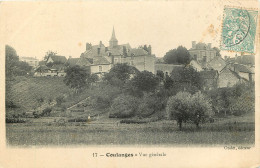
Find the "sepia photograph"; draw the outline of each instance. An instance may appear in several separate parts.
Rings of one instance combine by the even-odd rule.
[[[3,97],[4,101],[4,143],[6,149],[24,148],[29,150],[33,148],[112,147],[152,147],[183,148],[220,148],[225,151],[249,151],[258,145],[256,131],[260,129],[256,125],[257,97],[257,62],[260,48],[259,23],[259,1],[255,0],[241,1],[207,0],[174,1],[21,1],[0,1],[1,35],[4,52],[1,65],[4,75],[1,79],[5,85]],[[127,152],[107,152],[91,153],[91,157],[115,158],[142,157],[171,157],[166,151],[149,153]],[[112,165],[106,167],[118,167]]]

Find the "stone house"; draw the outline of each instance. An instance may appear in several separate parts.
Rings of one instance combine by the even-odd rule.
[[[220,88],[227,87],[231,87],[237,84],[243,83],[247,81],[247,80],[243,78],[240,76],[228,66],[227,66],[221,70],[219,76],[218,83],[218,87]]]
[[[143,71],[146,70],[155,73],[155,66],[154,68],[155,61],[155,57],[156,56],[151,53],[151,46],[146,47],[132,48],[131,48],[130,44],[123,44],[119,45],[118,42],[117,37],[116,39],[114,28],[113,29],[111,38],[109,42],[109,46],[107,47],[101,42],[97,45],[92,46],[92,44],[88,43],[86,45],[86,50],[85,52],[81,54],[81,58],[93,58],[94,62],[95,62],[95,59],[100,60],[95,63],[93,63],[92,72],[95,73],[100,70],[102,69],[102,72],[108,72],[113,66],[114,65],[118,63],[126,63],[129,65],[133,66],[139,70],[139,71]],[[97,64],[101,60],[102,64],[102,65]],[[110,64],[109,66],[107,62],[107,60]]]
[[[220,56],[216,56],[216,57],[212,59],[212,60],[207,63],[207,64],[210,69],[217,70],[219,73],[226,65],[226,61],[222,58]]]
[[[196,41],[192,41],[192,48],[188,50],[190,54],[193,59],[199,62],[208,62],[212,60],[212,59],[216,57],[216,50],[215,50],[211,47],[211,43],[206,44],[204,43],[197,43],[196,45]]]

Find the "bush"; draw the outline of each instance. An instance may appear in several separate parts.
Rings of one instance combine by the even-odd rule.
[[[64,96],[58,96],[56,99],[57,106],[60,106],[64,101],[65,103]]]
[[[6,118],[6,123],[25,123],[26,121],[26,120],[18,118]]]
[[[94,108],[99,109],[103,109],[110,108],[111,105],[113,101],[118,95],[122,93],[121,89],[115,86],[113,86],[109,84],[101,83],[99,86],[91,88],[89,93],[90,97],[90,101],[89,105],[93,107]]]
[[[132,96],[128,95],[123,95],[123,94],[119,96],[114,100],[112,105],[110,109],[110,113],[109,117],[112,118],[124,118],[133,117],[136,113],[138,106],[138,102],[139,102],[138,98],[136,98]]]
[[[138,107],[137,114],[140,117],[147,117],[157,112],[159,112],[164,109],[165,106],[164,101],[163,99],[159,97],[155,94],[147,94],[142,98],[141,102]]]
[[[42,111],[41,116],[49,116],[51,111],[52,111],[52,108],[48,107],[46,108]]]

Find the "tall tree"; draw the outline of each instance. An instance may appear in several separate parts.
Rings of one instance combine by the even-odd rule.
[[[176,49],[169,50],[165,55],[164,58],[165,63],[170,64],[188,64],[190,62],[191,58],[191,57],[188,51],[185,47],[181,46],[180,46]]]
[[[16,50],[12,47],[8,45],[6,45],[5,48],[6,64],[5,69],[6,67],[6,77],[12,77],[13,75],[14,68],[16,64],[19,60],[19,57],[17,55]]]
[[[131,80],[131,85],[137,89],[138,91],[147,92],[154,92],[159,84],[159,80],[157,76],[156,76],[152,73],[147,71],[143,71],[139,73]]]
[[[90,76],[90,71],[88,69],[80,67],[81,66],[75,65],[77,66],[70,67],[66,69],[66,75],[64,80],[65,84],[71,88],[76,89],[76,93],[77,92],[84,88],[89,86],[89,82],[87,80]]]

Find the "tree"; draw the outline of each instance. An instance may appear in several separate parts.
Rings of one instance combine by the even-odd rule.
[[[5,68],[6,76],[6,77],[10,77],[10,79],[13,75],[14,68],[16,64],[19,60],[19,57],[17,55],[16,50],[12,47],[8,45],[6,45],[5,48],[6,64]]]
[[[211,117],[213,113],[212,110],[211,105],[209,99],[200,92],[198,92],[193,95],[192,94],[191,101],[191,106],[190,117],[189,117],[191,121],[192,121],[196,124],[197,128],[199,128],[199,124],[207,118]]]
[[[191,57],[188,51],[185,47],[181,46],[180,46],[176,49],[169,50],[165,55],[164,58],[165,63],[170,64],[188,64],[190,62],[191,58]]]
[[[5,46],[6,64],[6,76],[7,78],[11,78],[18,75],[19,76],[28,74],[31,70],[32,68],[29,64],[25,62],[19,61],[19,57],[16,52],[16,50],[12,47],[8,45]]]
[[[115,85],[122,85],[127,82],[126,81],[130,79],[131,74],[133,74],[138,70],[130,66],[125,63],[121,64],[117,64],[112,68],[110,69],[109,73],[105,74],[104,79],[105,80],[109,82],[110,84]]]
[[[213,113],[212,110],[211,105],[208,99],[200,92],[198,92],[192,95],[190,93],[186,92],[179,92],[174,96],[170,97],[167,103],[167,106],[166,111],[168,115],[168,118],[172,120],[176,120],[179,126],[180,131],[182,128],[182,122],[190,121],[194,122],[195,125],[196,123],[197,128],[199,128],[199,124],[207,118],[211,117]]]
[[[65,70],[66,74],[64,81],[66,85],[70,87],[71,88],[76,89],[76,93],[77,92],[85,87],[87,87],[89,83],[88,84],[87,80],[90,76],[90,72],[89,69],[83,68],[77,65],[76,66],[70,67]]]
[[[172,120],[176,120],[179,126],[180,131],[182,128],[182,123],[187,121],[189,118],[190,114],[189,114],[191,107],[191,99],[192,95],[190,93],[186,92],[180,92],[175,96],[170,97],[167,103],[166,111],[167,113],[168,119]]]
[[[216,47],[213,47],[213,48],[216,52],[216,56],[221,56],[220,51],[220,49]]]
[[[148,92],[154,92],[159,84],[159,80],[158,77],[156,77],[153,73],[146,71],[145,71],[138,73],[131,81],[131,85],[139,91]]]
[[[164,78],[164,72],[160,70],[158,70],[156,74],[156,75],[160,80],[161,82]]]
[[[186,87],[187,90],[189,88],[187,87],[192,87],[197,90],[201,89],[203,85],[203,79],[201,77],[200,73],[195,70],[191,67],[186,67],[184,68],[179,68],[173,71],[172,70],[171,77],[175,83],[180,84],[179,86],[181,86],[181,85]]]
[[[109,117],[113,118],[115,117],[122,118],[133,117],[136,113],[138,106],[139,99],[135,97],[129,95],[125,95],[124,94],[120,95],[116,98],[114,100],[112,104],[110,109],[110,113]]]

